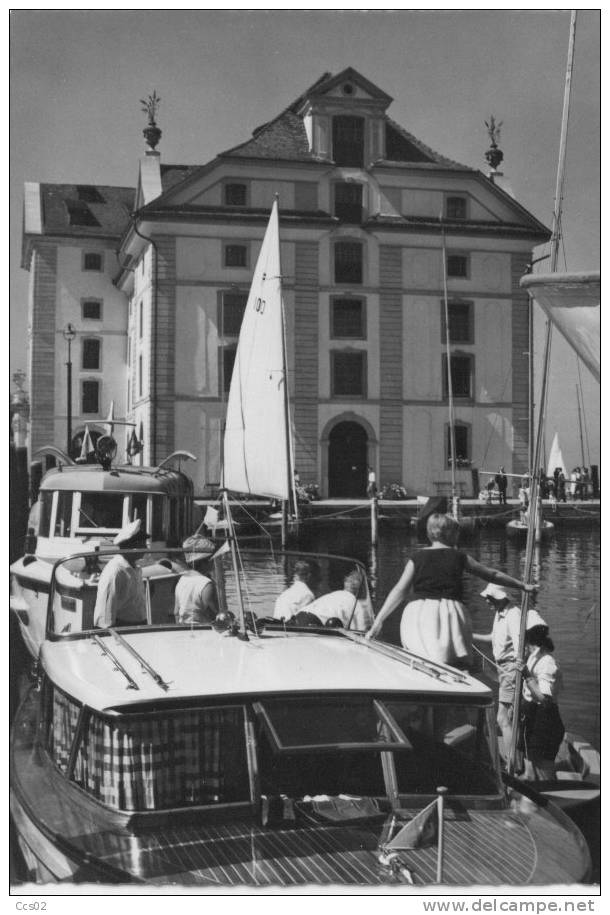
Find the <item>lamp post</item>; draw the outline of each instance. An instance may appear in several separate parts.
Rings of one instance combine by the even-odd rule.
[[[76,330],[72,324],[68,323],[62,332],[63,336],[67,343],[67,360],[66,364],[67,370],[67,445],[66,454],[70,454],[72,435],[72,374],[71,345],[76,336]]]

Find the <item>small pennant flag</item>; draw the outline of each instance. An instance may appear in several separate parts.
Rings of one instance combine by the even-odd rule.
[[[223,544],[213,554],[210,558],[210,560],[213,560],[229,552],[230,552],[229,542],[225,540]]]
[[[438,841],[438,806],[435,799],[402,827],[395,837],[385,844],[386,849],[411,849],[433,845]]]
[[[205,525],[210,528],[214,529],[218,523],[219,518],[219,514],[217,510],[210,506],[208,506],[203,520]]]
[[[94,453],[95,449],[88,426],[86,425],[80,453],[78,460],[79,463],[87,463],[88,461],[89,455]]]
[[[138,454],[141,450],[141,445],[137,438],[135,433],[135,429],[132,429],[130,437],[128,442],[127,449],[127,454],[132,457]]]
[[[111,436],[113,432],[114,408],[114,400],[111,400],[110,406],[109,410],[108,415],[105,420],[106,426],[106,433]]]

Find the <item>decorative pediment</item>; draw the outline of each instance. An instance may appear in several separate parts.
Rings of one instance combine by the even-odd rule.
[[[384,111],[394,99],[349,66],[334,77],[328,74],[312,86],[300,99],[299,113],[301,114],[309,110],[324,108],[329,104],[334,107],[339,103],[350,109],[361,105]]]

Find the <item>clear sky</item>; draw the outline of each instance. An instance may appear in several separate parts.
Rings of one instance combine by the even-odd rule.
[[[518,200],[549,227],[553,209],[570,19],[570,10],[356,11],[146,10],[14,10],[11,15],[10,347],[11,369],[26,368],[27,273],[20,269],[23,181],[135,185],[145,119],[138,101],[155,90],[162,98],[158,122],[164,133],[159,148],[165,163],[203,164],[219,152],[246,140],[257,126],[273,118],[326,70],[335,73],[350,65],[394,98],[388,114],[432,148],[466,165],[486,170],[484,152],[489,147],[484,122],[491,113],[502,123],[503,168]],[[563,221],[565,257],[559,269],[588,270],[600,267],[600,15],[594,10],[580,10],[578,16]],[[547,442],[557,429],[568,469],[581,462],[576,395],[576,357],[558,335],[554,337]],[[584,462],[599,463],[599,388],[583,365],[582,372],[589,451]],[[537,349],[541,349],[542,321],[537,321]]]

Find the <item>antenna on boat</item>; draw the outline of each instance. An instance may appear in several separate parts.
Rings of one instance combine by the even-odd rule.
[[[538,501],[540,485],[540,458],[542,447],[548,386],[552,329],[552,321],[547,317],[538,423],[531,475],[531,488],[530,503],[532,507],[528,523],[524,576],[524,581],[530,583],[532,575],[538,511]],[[577,11],[572,9],[571,18],[559,154],[551,244],[551,273],[556,271],[561,238],[561,214],[565,173],[566,145],[569,116]],[[522,672],[517,668],[513,712],[513,726],[507,764],[508,775],[513,775],[514,771],[519,728],[518,724],[522,682]],[[529,604],[529,592],[524,592],[522,598],[518,656],[522,663],[524,655],[525,637]]]

